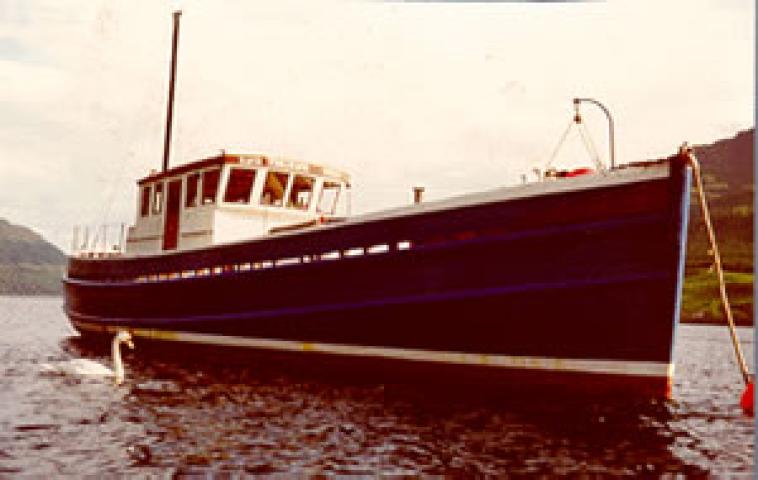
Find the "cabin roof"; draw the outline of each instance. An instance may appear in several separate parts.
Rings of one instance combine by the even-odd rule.
[[[284,171],[314,175],[343,181],[349,184],[350,176],[345,172],[330,167],[294,160],[258,154],[235,154],[223,153],[216,156],[199,160],[174,167],[162,172],[156,172],[138,180],[138,186],[194,171],[230,164],[238,164],[253,167],[273,167]]]

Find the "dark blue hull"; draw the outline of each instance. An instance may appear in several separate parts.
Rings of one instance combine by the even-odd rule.
[[[450,206],[412,210],[254,241],[162,256],[130,259],[71,259],[66,284],[66,309],[75,327],[86,334],[127,328],[138,337],[299,352],[313,352],[495,369],[536,379],[563,378],[572,382],[616,379],[627,385],[642,384],[663,395],[672,373],[672,350],[679,313],[688,205],[689,169],[676,157],[653,165],[634,167],[593,181],[567,179],[561,188],[523,195],[493,195]]]

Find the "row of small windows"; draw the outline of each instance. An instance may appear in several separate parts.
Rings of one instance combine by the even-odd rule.
[[[313,177],[295,174],[286,200],[287,188],[292,174],[282,172],[268,171],[260,198],[260,204],[268,206],[282,206],[302,210],[309,210],[313,199],[316,182]],[[184,207],[188,208],[215,203],[218,191],[221,169],[214,169],[199,173],[193,173],[186,178]],[[258,171],[253,169],[231,168],[222,202],[237,204],[250,204],[251,197]],[[153,186],[147,185],[142,187],[140,213],[144,218],[151,213],[150,205],[152,204],[152,214],[160,214],[163,202],[163,183],[157,183]],[[319,213],[333,214],[335,210],[340,191],[340,183],[325,180],[319,194],[317,209]]]
[[[140,283],[172,280],[182,278],[200,277],[253,270],[263,270],[278,267],[313,263],[323,261],[330,261],[353,257],[359,257],[365,255],[369,255],[389,253],[393,247],[398,251],[413,249],[413,243],[407,239],[393,244],[386,243],[374,245],[366,248],[362,247],[355,247],[342,250],[335,250],[319,254],[298,256],[222,265],[211,266],[177,272],[151,274],[138,276],[133,280]]]

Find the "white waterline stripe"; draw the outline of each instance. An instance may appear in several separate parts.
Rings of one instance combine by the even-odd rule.
[[[160,340],[193,343],[297,352],[311,352],[405,360],[532,370],[656,377],[673,377],[674,364],[662,362],[611,360],[567,359],[543,357],[517,356],[438,351],[385,347],[363,346],[253,338],[186,332],[126,327],[111,325],[106,326],[81,321],[71,320],[78,329],[104,333],[115,333],[120,330],[127,330],[134,336]]]

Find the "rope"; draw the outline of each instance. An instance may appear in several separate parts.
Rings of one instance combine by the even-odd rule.
[[[572,119],[562,135],[556,146],[553,151],[544,169],[546,170],[550,167],[567,137],[570,131],[573,124],[576,122]]]
[[[580,123],[578,129],[585,145],[585,147],[590,155],[595,166],[599,172],[604,172],[605,168],[601,161],[598,153],[592,140],[590,135],[586,130],[586,126],[582,123]]]
[[[684,144],[680,149],[680,154],[685,156],[692,167],[697,191],[705,225],[707,230],[715,267],[718,278],[720,295],[736,356],[745,384],[747,385],[751,383],[751,377],[742,352],[738,338],[726,289],[726,284],[723,272],[720,254],[718,248],[714,229],[712,223],[704,191],[699,162],[688,145]]]
[[[552,164],[564,143],[573,125],[576,124],[586,150],[595,166],[598,171],[605,174],[605,168],[591,138],[586,130],[586,126],[583,124],[581,116],[577,113],[572,119],[559,140],[543,170],[546,170],[550,168]]]

